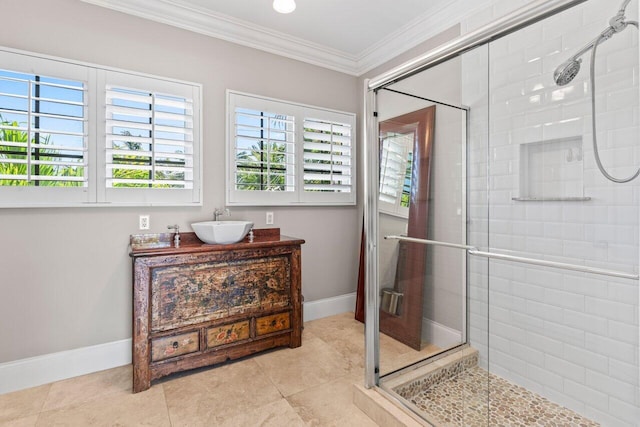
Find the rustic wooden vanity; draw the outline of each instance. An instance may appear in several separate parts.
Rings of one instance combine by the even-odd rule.
[[[151,381],[172,373],[227,361],[279,346],[299,347],[301,343],[302,317],[301,302],[301,246],[305,240],[279,235],[279,229],[256,229],[252,242],[247,238],[239,243],[223,245],[204,244],[192,233],[181,233],[182,243],[179,247],[152,248],[132,244],[130,255],[133,261],[133,393],[143,391],[151,387]]]

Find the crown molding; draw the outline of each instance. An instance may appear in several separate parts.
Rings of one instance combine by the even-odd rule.
[[[81,1],[176,27],[275,54],[319,66],[355,76],[357,66],[357,57],[350,54],[302,39],[298,38],[225,15],[176,4],[163,0],[81,0]]]
[[[457,0],[449,3],[438,10],[419,16],[394,32],[357,55],[352,54],[295,37],[222,14],[191,7],[166,0],[81,0],[81,1],[187,30],[333,70],[358,77],[425,41],[475,13],[481,8],[492,3],[492,0]]]

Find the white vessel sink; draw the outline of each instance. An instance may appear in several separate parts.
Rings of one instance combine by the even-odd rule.
[[[241,241],[253,227],[253,222],[247,221],[205,221],[190,224],[193,230],[199,239],[208,244],[229,244]]]

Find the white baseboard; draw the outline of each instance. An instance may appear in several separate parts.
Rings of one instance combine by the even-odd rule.
[[[423,341],[428,342],[442,348],[448,348],[462,343],[462,332],[444,325],[427,318],[423,318],[422,327],[422,335]]]
[[[303,321],[305,322],[339,314],[348,312],[352,312],[355,310],[356,296],[356,292],[347,294],[304,303],[304,315]]]
[[[87,347],[43,355],[0,364],[0,394],[6,393],[36,386],[129,364],[131,363],[131,355],[132,339],[126,339],[113,342]]]
[[[87,347],[39,356],[0,364],[0,394],[7,393],[57,381],[129,364],[131,363],[131,353],[132,339],[126,339],[118,341]],[[354,311],[355,307],[356,294],[354,293],[304,303],[304,322],[343,313]]]

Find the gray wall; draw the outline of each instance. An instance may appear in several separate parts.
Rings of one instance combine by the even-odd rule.
[[[177,223],[187,232],[190,222],[210,219],[214,209],[224,205],[225,92],[227,88],[341,110],[359,113],[358,78],[83,3],[76,0],[13,0],[2,4],[3,23],[0,27],[0,45],[71,59],[203,83],[204,202],[202,208],[98,208],[0,209],[0,342],[12,344],[0,346],[0,363],[65,350],[125,339],[131,336],[131,269],[127,246],[129,234],[137,233],[138,214],[151,214],[151,232],[164,232],[167,225]],[[280,207],[276,208],[233,208],[231,218],[253,220],[257,227],[265,227],[264,211],[275,211],[275,224],[285,234],[307,239],[303,249],[303,292],[308,302],[355,291],[357,273],[361,215],[358,207]]]

